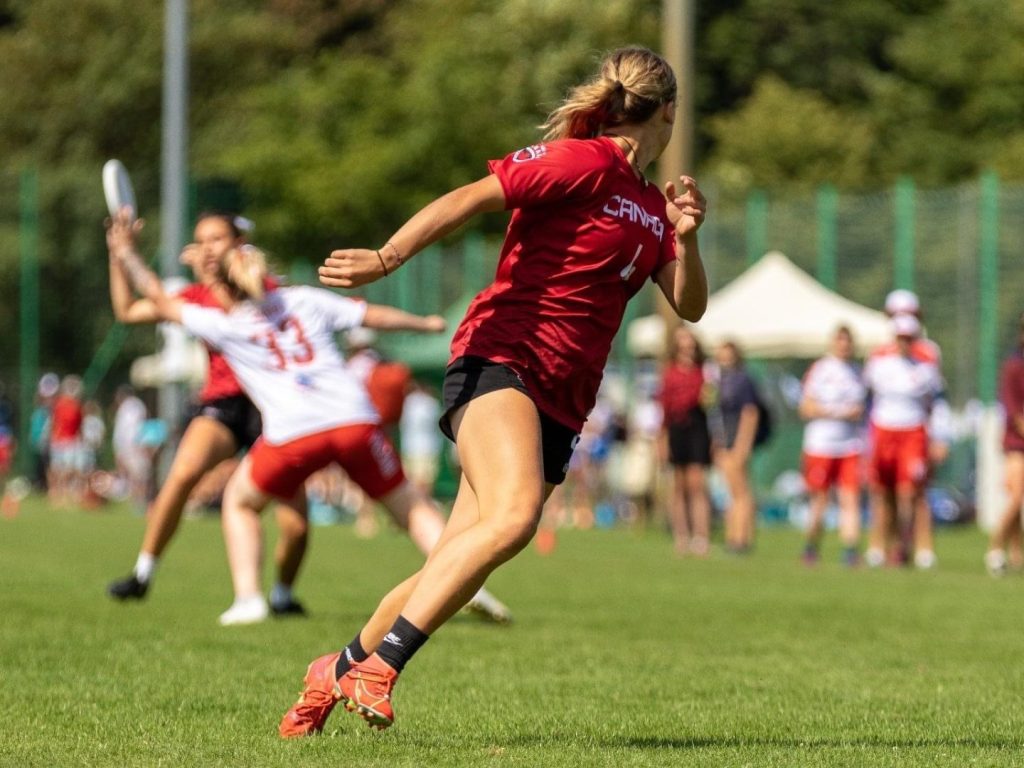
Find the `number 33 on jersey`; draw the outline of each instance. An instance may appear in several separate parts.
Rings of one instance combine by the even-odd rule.
[[[248,301],[226,313],[219,310],[189,305],[182,306],[182,323],[190,332],[222,352],[246,392],[260,410],[263,420],[265,440],[271,444],[279,444],[300,436],[348,424],[377,423],[379,419],[362,385],[346,371],[334,339],[334,333],[361,325],[366,309],[365,303],[312,287],[296,286],[272,290],[259,305]]]

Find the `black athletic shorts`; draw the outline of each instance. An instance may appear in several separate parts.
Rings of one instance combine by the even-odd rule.
[[[475,356],[466,356],[455,359],[446,371],[443,387],[444,411],[439,422],[442,432],[454,442],[451,421],[453,411],[477,397],[498,390],[512,388],[531,396],[519,375],[508,366]],[[579,434],[538,410],[541,426],[542,453],[545,481],[556,485],[564,481],[572,454],[579,439]]]
[[[710,435],[706,416],[704,411],[700,408],[691,411],[687,420],[681,423],[669,423],[667,427],[669,455],[669,462],[675,466],[699,465],[707,467],[711,465]]]
[[[193,407],[190,417],[205,416],[216,420],[229,429],[240,449],[249,449],[261,434],[262,424],[259,411],[245,395],[237,395],[199,403]]]

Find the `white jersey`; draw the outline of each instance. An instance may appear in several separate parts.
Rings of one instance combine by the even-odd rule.
[[[366,303],[342,297],[322,289],[304,286],[279,288],[267,294],[262,303],[246,302],[227,312],[186,303],[182,307],[182,324],[192,333],[222,352],[246,393],[262,413],[264,439],[270,444],[279,444],[347,424],[378,424],[379,418],[364,387],[348,372],[334,339],[335,332],[359,326],[365,315]]]
[[[926,426],[933,401],[943,390],[943,382],[936,361],[903,356],[894,345],[875,352],[868,360],[864,374],[865,383],[874,395],[870,418],[872,424],[883,429],[906,430]]]
[[[865,404],[867,393],[858,365],[832,356],[827,356],[816,361],[806,373],[803,384],[803,394],[828,413],[846,413]],[[830,417],[823,417],[809,420],[804,430],[803,451],[809,455],[828,457],[841,457],[859,454],[863,448],[861,424],[846,419]]]
[[[438,400],[426,392],[415,390],[405,397],[400,423],[401,448],[403,455],[418,457],[423,456],[436,456],[442,448],[441,432],[438,428],[438,421],[441,415],[441,405]]]
[[[119,406],[115,414],[112,439],[113,449],[115,456],[128,455],[138,449],[137,440],[143,423],[147,416],[147,408],[141,400],[133,395],[126,398]]]

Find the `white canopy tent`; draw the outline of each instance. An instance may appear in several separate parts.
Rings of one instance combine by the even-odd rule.
[[[838,326],[845,325],[851,328],[859,354],[864,354],[893,338],[885,314],[857,304],[824,287],[779,252],[769,252],[742,274],[710,297],[707,312],[694,328],[703,344],[711,349],[727,340],[735,341],[746,356],[761,358],[816,358],[827,351],[831,337]],[[653,340],[650,318],[639,318],[636,331],[629,329],[630,347],[645,346],[641,338]]]

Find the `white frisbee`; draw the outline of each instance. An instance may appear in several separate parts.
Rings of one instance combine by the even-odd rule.
[[[131,210],[131,220],[135,220],[137,214],[135,194],[127,171],[122,163],[116,159],[110,159],[104,164],[102,174],[103,189],[108,210],[111,216],[115,216],[123,207],[128,206]]]

